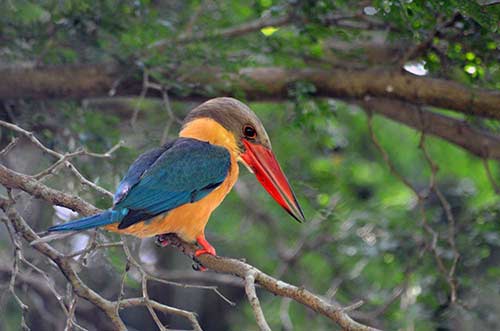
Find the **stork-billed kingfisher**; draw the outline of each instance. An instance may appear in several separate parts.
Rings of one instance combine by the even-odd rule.
[[[102,226],[107,230],[120,233],[133,235],[141,238],[170,233],[174,233],[187,242],[196,242],[201,248],[196,251],[194,255],[208,254],[217,255],[214,247],[205,239],[204,230],[211,214],[219,205],[235,184],[239,174],[238,161],[242,162],[257,178],[270,195],[293,217],[300,222],[304,220],[303,212],[289,184],[272,151],[269,138],[261,122],[251,109],[243,103],[233,98],[222,97],[210,100],[193,109],[187,116],[177,139],[160,147],[143,154],[130,166],[127,173],[120,183],[115,194],[112,208],[99,214],[51,227],[49,231],[83,230]]]

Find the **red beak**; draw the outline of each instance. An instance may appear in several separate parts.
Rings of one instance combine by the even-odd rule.
[[[246,165],[253,170],[255,175],[261,184],[272,197],[293,217],[300,223],[305,220],[302,210],[289,183],[272,151],[259,144],[254,144],[244,139],[242,141],[246,150],[241,156]]]

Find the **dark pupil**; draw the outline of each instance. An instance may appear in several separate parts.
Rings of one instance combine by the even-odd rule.
[[[253,128],[249,127],[245,127],[245,135],[248,137],[254,137],[255,135],[255,130]]]

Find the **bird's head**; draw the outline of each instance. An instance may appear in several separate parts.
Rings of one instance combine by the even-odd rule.
[[[207,119],[215,121],[231,134],[237,146],[237,159],[245,165],[256,177],[269,194],[294,218],[301,223],[304,219],[304,215],[292,189],[277,160],[272,151],[271,143],[267,133],[262,123],[252,110],[242,102],[232,98],[223,97],[212,99],[202,104],[191,111],[186,118],[184,122],[185,127],[190,123],[197,119]]]

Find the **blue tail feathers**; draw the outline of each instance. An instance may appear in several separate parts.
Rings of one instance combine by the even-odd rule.
[[[98,214],[94,215],[66,223],[53,226],[48,229],[49,232],[58,231],[63,231],[84,230],[102,226],[118,222],[123,218],[124,214],[114,210],[108,210]]]

